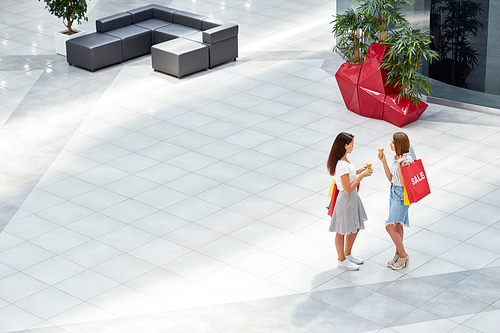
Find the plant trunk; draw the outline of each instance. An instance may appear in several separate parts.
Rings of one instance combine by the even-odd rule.
[[[71,25],[72,25],[71,22],[71,18],[69,14],[67,18],[68,35],[72,35],[73,33]],[[69,4],[69,8],[67,9],[73,9],[73,2],[72,0]]]
[[[354,51],[353,58],[353,62],[356,63],[358,62],[358,48],[356,35],[356,31],[354,31],[352,32],[353,38],[353,43]]]
[[[381,18],[379,13],[379,9],[377,6],[377,19],[380,23],[381,22]],[[382,40],[382,31],[380,31],[379,34],[379,39]]]
[[[382,17],[381,16],[382,24],[382,28],[383,28],[382,32],[382,36],[381,40],[384,41],[385,41],[386,35],[386,26],[385,19],[383,15],[383,12],[381,13]]]
[[[360,54],[360,44],[358,39],[356,37],[356,53],[355,55],[356,63],[359,62]]]

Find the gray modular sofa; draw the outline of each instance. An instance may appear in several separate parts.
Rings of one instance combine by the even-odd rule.
[[[66,41],[67,59],[69,64],[81,67],[93,71],[97,69],[128,60],[142,55],[151,53],[152,47],[157,44],[162,44],[155,53],[157,59],[152,62],[159,64],[157,70],[178,66],[182,67],[178,74],[167,72],[178,77],[201,69],[199,65],[190,66],[192,62],[207,63],[202,69],[211,68],[222,63],[234,60],[238,57],[238,26],[196,14],[178,10],[160,5],[153,4],[103,18],[96,21],[96,32]],[[164,66],[163,61],[176,62],[180,64]],[[173,40],[178,40],[174,43],[168,43]]]

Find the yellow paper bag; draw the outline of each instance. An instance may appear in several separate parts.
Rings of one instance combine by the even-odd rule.
[[[406,187],[404,187],[404,205],[410,206],[411,204],[409,200],[408,195],[406,189]]]
[[[328,194],[330,198],[332,197],[334,186],[336,183],[335,179],[333,179],[332,183],[329,190],[329,194]]]

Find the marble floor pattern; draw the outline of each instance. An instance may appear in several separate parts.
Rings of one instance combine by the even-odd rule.
[[[410,268],[395,272],[384,265],[394,252],[383,225],[388,211],[388,184],[376,156],[379,145],[389,150],[390,137],[398,128],[383,121],[363,118],[346,110],[333,75],[342,62],[332,51],[331,15],[335,13],[335,1],[315,0],[192,0],[156,1],[166,5],[234,22],[240,25],[240,55],[237,61],[180,79],[152,71],[149,55],[93,72],[69,66],[63,56],[55,55],[53,33],[62,29],[62,23],[47,12],[43,3],[33,0],[1,0],[0,13],[0,332],[63,333],[96,332],[397,332],[458,333],[499,332],[500,309],[500,114],[479,113],[431,104],[420,120],[404,128],[426,168],[433,194],[411,207],[405,243],[411,256]],[[368,259],[358,272],[336,270],[336,256],[325,207],[331,179],[324,164],[334,138],[341,130],[355,134],[355,149],[351,157],[356,165],[372,162],[376,173],[363,181],[360,192],[369,218],[355,245],[355,254]],[[90,0],[88,20],[81,27],[93,32],[95,19],[150,3],[142,0]]]

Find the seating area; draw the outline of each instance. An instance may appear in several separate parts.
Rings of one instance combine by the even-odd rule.
[[[93,71],[111,65],[123,62],[152,52],[152,63],[154,69],[175,76],[179,78],[197,71],[204,70],[229,61],[235,60],[238,56],[238,25],[228,23],[196,14],[178,10],[160,5],[152,4],[96,20],[96,32],[81,37],[68,40],[66,44],[67,60],[69,64]]]

